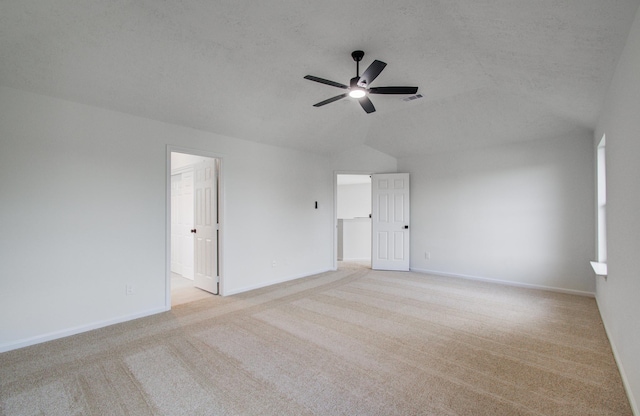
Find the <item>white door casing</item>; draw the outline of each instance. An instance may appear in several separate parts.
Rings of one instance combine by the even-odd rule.
[[[372,174],[372,270],[383,270],[408,271],[410,264],[409,250],[410,234],[409,224],[410,214],[410,200],[409,173],[396,173],[392,174]]]
[[[195,259],[194,263],[195,269],[195,286],[203,290],[216,294],[218,290],[218,230],[217,207],[217,176],[216,161],[213,159],[194,165],[194,190],[195,200],[193,238],[195,242]]]

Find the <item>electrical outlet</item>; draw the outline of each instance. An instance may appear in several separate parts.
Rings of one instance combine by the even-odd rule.
[[[272,267],[277,267],[277,263],[276,260],[273,260],[272,263]]]
[[[424,256],[425,260],[430,260],[430,252],[425,252]]]
[[[133,285],[129,284],[127,284],[125,285],[126,291],[126,295],[133,295],[135,293],[135,289]]]

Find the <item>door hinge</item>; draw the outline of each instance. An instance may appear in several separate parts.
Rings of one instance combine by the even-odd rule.
[[[216,225],[216,230],[219,230],[220,228],[220,226],[218,222]]]
[[[219,283],[220,281],[220,276],[216,276],[216,283]]]

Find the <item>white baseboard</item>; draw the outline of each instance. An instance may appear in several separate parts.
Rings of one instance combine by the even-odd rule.
[[[220,295],[225,296],[229,296],[253,290],[258,289],[276,284],[298,279],[311,276],[318,274],[323,273],[330,271],[335,271],[335,269],[329,268],[325,268],[317,271],[291,276],[257,284],[256,285],[248,286],[228,291],[224,290],[226,291]]]
[[[100,321],[89,324],[52,332],[46,334],[25,339],[16,342],[12,342],[0,345],[0,353],[34,345],[45,342],[69,336],[112,325],[148,316],[167,311],[166,307],[157,308],[130,315],[122,316],[117,318]]]
[[[460,274],[424,269],[411,268],[411,271],[416,272],[435,275],[481,281],[500,284],[510,286],[534,289],[544,290],[568,294],[578,295],[595,298],[595,293],[570,289],[524,283],[476,276]]]
[[[604,318],[600,312],[603,325],[610,345],[612,350],[613,355],[622,379],[622,382],[629,400],[633,415],[636,416],[640,416],[640,409],[635,399],[632,391],[629,385],[628,379],[625,371],[619,356],[618,351],[614,342],[607,327],[607,323]],[[598,307],[599,311],[601,311],[598,300],[596,296],[596,303],[598,303]]]

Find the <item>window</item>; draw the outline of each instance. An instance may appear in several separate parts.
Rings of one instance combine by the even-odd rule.
[[[605,138],[604,134],[597,148],[597,210],[598,208],[597,225],[598,229],[597,234],[598,247],[597,248],[597,258],[598,262],[607,263],[606,225],[606,172],[605,149]]]
[[[605,151],[606,137],[604,134],[597,147],[596,160],[596,164],[597,186],[596,190],[597,194],[597,262],[591,262],[593,268],[597,275],[607,276],[607,253],[606,230],[606,170]]]

